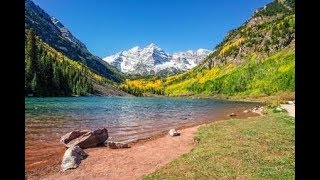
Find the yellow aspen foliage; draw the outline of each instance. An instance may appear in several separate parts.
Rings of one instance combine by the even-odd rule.
[[[219,67],[215,67],[209,70],[207,70],[204,72],[204,76],[200,78],[199,78],[198,82],[201,83],[205,83],[206,81],[214,79],[218,74],[219,76],[220,69]]]
[[[276,28],[278,29],[282,29],[284,26],[284,22],[283,21],[279,22],[277,25],[276,23]]]
[[[227,44],[223,46],[219,53],[219,56],[221,56],[228,52],[230,50],[232,49],[230,48],[236,47],[245,42],[246,40],[246,38],[239,38],[239,39],[232,43],[225,43]]]

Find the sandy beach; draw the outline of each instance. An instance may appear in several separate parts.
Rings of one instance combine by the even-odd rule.
[[[140,142],[130,148],[124,149],[110,149],[105,147],[86,149],[85,150],[89,155],[86,159],[82,161],[80,165],[77,169],[69,170],[62,172],[52,172],[40,178],[43,179],[93,179],[140,179],[142,176],[152,172],[163,165],[177,158],[181,155],[190,151],[196,144],[194,140],[195,133],[196,133],[199,126],[192,127],[180,130],[181,136],[172,137],[168,135],[163,136],[150,141]],[[29,179],[37,179],[40,177],[32,177]]]

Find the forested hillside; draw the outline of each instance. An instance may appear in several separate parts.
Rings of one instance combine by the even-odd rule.
[[[122,82],[124,79],[124,75],[119,71],[115,68],[104,61],[100,58],[90,53],[87,48],[82,42],[72,35],[72,34],[60,21],[53,17],[48,14],[38,6],[34,2],[30,0],[25,0],[25,27],[28,29],[33,29],[35,34],[45,42],[53,48],[62,53],[67,57],[73,60],[81,63],[87,66],[93,71],[98,74],[106,78],[116,82]]]
[[[70,96],[74,95],[78,96],[94,94],[101,94],[108,95],[101,91],[101,86],[106,86],[113,89],[113,92],[109,95],[127,95],[124,93],[111,86],[116,84],[114,82],[103,77],[95,73],[83,64],[70,59],[54,49],[37,37],[32,29],[26,29],[25,34],[25,91],[26,95],[41,96]],[[99,89],[95,87],[100,87]]]

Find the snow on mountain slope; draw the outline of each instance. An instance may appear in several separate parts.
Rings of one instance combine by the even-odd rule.
[[[161,73],[166,70],[165,75],[172,74],[178,72],[185,71],[194,67],[202,61],[211,51],[204,49],[199,49],[195,51],[178,52],[171,55],[165,52],[153,43],[142,49],[137,46],[125,51],[120,52],[102,59],[115,67],[119,70],[125,73],[130,74],[151,75]]]

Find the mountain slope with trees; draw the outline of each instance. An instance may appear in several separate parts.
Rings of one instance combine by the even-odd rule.
[[[157,84],[157,91],[143,88],[141,88],[143,83],[138,83],[139,79],[131,80],[127,80],[120,86],[125,90],[130,90],[141,94],[151,92],[159,92],[168,96],[190,96],[194,95],[199,96],[239,96],[243,97],[256,96],[271,96],[279,94],[288,94],[288,98],[294,96],[295,86],[295,21],[294,0],[276,0],[255,11],[251,18],[238,28],[230,31],[221,42],[216,46],[214,51],[201,63],[197,66],[189,71],[162,79],[159,81],[150,78],[148,84]],[[141,81],[146,81],[146,79],[141,79]]]
[[[89,67],[93,71],[98,74],[106,78],[116,82],[122,82],[124,79],[124,75],[119,71],[115,68],[104,61],[100,58],[91,54],[83,43],[73,36],[69,30],[65,27],[55,18],[50,16],[43,10],[38,6],[34,4],[31,0],[25,0],[25,27],[28,29],[33,29],[36,35],[40,37],[46,43],[69,58],[76,61],[81,63]]]
[[[44,42],[38,37],[35,34],[32,29],[26,29],[25,34],[25,92],[27,96],[41,96],[45,97],[52,96],[69,96],[98,95],[111,95],[124,96],[129,95],[114,87],[116,83],[97,74],[86,66],[80,63],[70,59]]]

